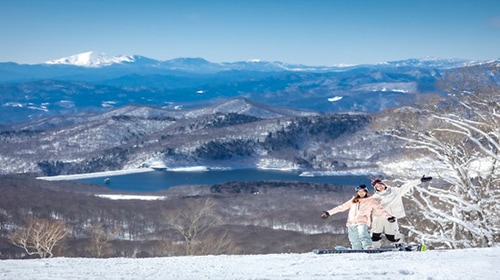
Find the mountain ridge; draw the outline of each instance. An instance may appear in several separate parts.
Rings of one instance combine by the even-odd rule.
[[[101,67],[86,67],[62,64],[21,65],[13,63],[0,63],[0,104],[2,108],[0,115],[4,125],[60,115],[75,114],[82,112],[100,112],[130,104],[138,104],[176,108],[192,108],[205,106],[236,97],[240,97],[274,106],[287,107],[296,109],[326,112],[337,112],[356,111],[373,112],[410,103],[419,95],[441,93],[436,83],[451,67],[461,67],[465,62],[434,59],[428,58],[424,60],[412,59],[389,63],[332,68],[300,66],[300,72],[284,63],[257,61],[226,63],[213,63],[201,58],[179,58],[163,62],[139,56],[129,56],[109,57],[104,54],[95,54],[95,61],[107,64]],[[85,53],[85,59],[91,59],[93,53]],[[61,59],[65,63],[72,60]]]
[[[265,61],[257,59],[253,59],[245,61],[224,62],[214,63],[198,57],[183,57],[166,60],[159,60],[138,55],[125,55],[111,56],[104,52],[91,51],[80,53],[56,59],[48,60],[41,64],[54,65],[70,65],[82,67],[100,67],[109,66],[115,64],[122,64],[139,63],[143,65],[150,63],[157,66],[184,66],[188,64],[199,66],[204,65],[219,66],[225,68],[237,69],[242,66],[247,67],[254,65],[266,66],[270,68],[274,68],[279,71],[287,70],[288,71],[308,71],[312,70],[316,71],[325,70],[329,71],[336,70],[348,69],[352,67],[360,67],[368,65],[391,66],[411,66],[434,67],[461,67],[471,63],[483,63],[466,59],[455,58],[449,59],[441,59],[432,57],[416,58],[394,61],[385,61],[373,64],[357,64],[347,65],[341,64],[328,66],[326,65],[318,65],[290,64],[285,62],[275,61]],[[41,65],[39,64],[28,64],[31,65]]]

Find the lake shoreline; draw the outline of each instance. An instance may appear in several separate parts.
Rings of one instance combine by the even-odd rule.
[[[163,172],[167,171],[176,172],[204,172],[228,170],[249,169],[268,171],[299,172],[295,169],[280,168],[211,168],[204,166],[190,166],[192,167],[169,168],[160,169],[150,168],[140,168],[110,171],[66,175],[44,176],[37,177],[37,179],[49,181],[77,180],[81,179],[98,178],[141,173],[152,172]],[[351,169],[353,170],[333,171],[308,171],[300,172],[298,176],[307,177],[336,176],[376,176],[381,173],[373,170],[361,169]]]
[[[157,170],[150,168],[138,168],[136,169],[131,169],[112,171],[96,172],[90,173],[74,174],[68,175],[46,176],[37,177],[36,179],[52,181],[74,180],[92,178],[96,178],[112,176],[126,175],[139,173],[152,172]]]
[[[51,181],[71,181],[87,183],[101,186],[113,191],[142,193],[166,190],[171,187],[182,186],[216,185],[231,182],[239,182],[250,181],[261,182],[266,181],[318,183],[334,184],[341,186],[356,186],[360,184],[368,184],[373,177],[362,172],[337,173],[327,172],[321,173],[315,172],[314,174],[310,173],[301,172],[297,170],[283,169],[245,168],[219,168],[211,169],[201,166],[196,167],[178,168],[161,170],[149,168],[142,168],[81,174],[39,177],[36,179]]]

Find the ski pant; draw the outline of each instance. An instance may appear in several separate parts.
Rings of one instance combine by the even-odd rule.
[[[368,249],[367,248],[372,246],[372,241],[368,230],[368,226],[364,224],[360,224],[356,225],[350,226],[348,228],[348,238],[351,244],[351,248],[354,250]]]
[[[380,247],[382,236],[383,233],[390,242],[396,242],[400,240],[401,236],[399,229],[398,222],[390,223],[385,216],[373,216],[372,226],[371,231],[371,238],[374,243],[375,247]]]

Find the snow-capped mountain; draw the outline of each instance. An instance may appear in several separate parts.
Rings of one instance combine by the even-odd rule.
[[[277,61],[273,62],[263,61],[256,59],[245,61],[216,63],[208,61],[202,58],[195,58],[185,57],[162,61],[157,60],[136,55],[126,55],[112,56],[103,52],[90,51],[78,54],[53,60],[46,61],[45,64],[50,65],[69,65],[83,67],[103,67],[117,65],[123,65],[124,63],[154,66],[163,69],[192,72],[212,73],[216,72],[237,70],[244,71],[326,71],[343,67],[308,66],[304,65],[295,65]]]
[[[71,65],[87,67],[97,67],[106,66],[119,63],[128,62],[135,62],[135,57],[130,55],[115,56],[111,56],[103,52],[88,51],[86,52],[54,60],[50,60],[45,62],[47,64],[54,64]]]

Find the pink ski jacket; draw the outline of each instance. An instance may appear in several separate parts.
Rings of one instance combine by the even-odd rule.
[[[348,217],[346,225],[347,227],[360,224],[365,224],[370,227],[371,223],[371,214],[373,210],[387,217],[391,217],[391,214],[384,209],[380,203],[380,201],[371,197],[370,197],[360,199],[358,203],[353,203],[352,199],[328,211],[327,212],[331,215],[349,210]]]

